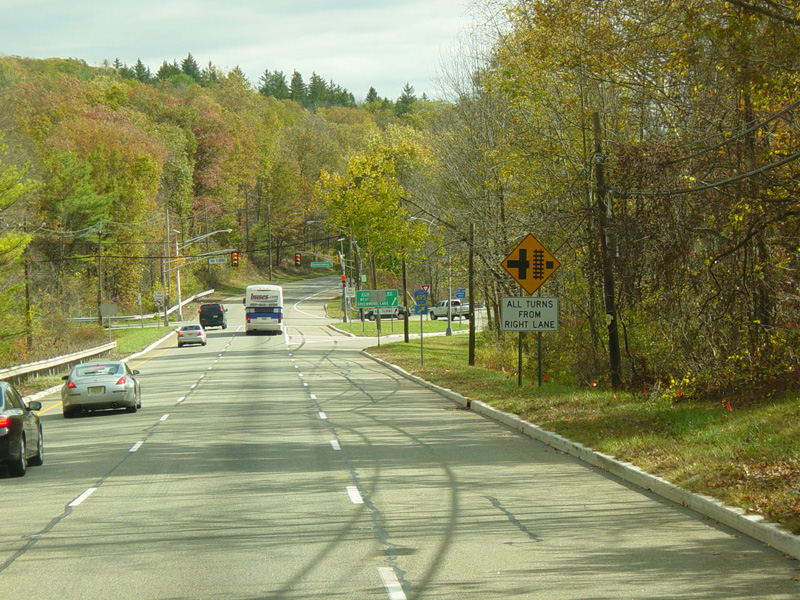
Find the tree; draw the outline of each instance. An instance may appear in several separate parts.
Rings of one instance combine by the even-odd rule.
[[[395,103],[395,111],[397,116],[401,116],[411,112],[415,103],[417,100],[415,93],[414,87],[409,84],[411,83],[406,83],[403,88],[401,95]]]
[[[266,70],[259,80],[259,93],[265,96],[272,97],[279,99],[290,99],[290,91],[285,74],[281,71],[272,71]]]
[[[142,83],[150,83],[153,78],[150,69],[143,64],[141,60],[137,58],[137,60],[133,68],[133,77]]]
[[[296,102],[302,106],[306,105],[308,92],[302,76],[300,73],[295,70],[292,75],[290,83],[290,99]]]
[[[174,60],[171,64],[166,61],[163,61],[162,64],[156,74],[156,78],[160,81],[167,81],[171,79],[176,76],[183,74],[182,70]]]
[[[324,79],[323,79],[313,71],[307,88],[307,93],[306,106],[313,110],[330,104],[329,101],[328,86]]]
[[[365,101],[366,103],[370,103],[379,101],[380,99],[377,92],[375,88],[371,86],[366,96]]]
[[[200,83],[202,79],[202,74],[199,66],[193,57],[191,53],[186,56],[181,63],[181,71],[185,74],[192,78],[195,82]]]

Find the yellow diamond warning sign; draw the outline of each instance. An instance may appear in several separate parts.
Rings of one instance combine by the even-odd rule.
[[[533,294],[553,273],[561,265],[555,258],[532,234],[528,234],[518,246],[501,262],[501,266],[517,281],[528,294]]]

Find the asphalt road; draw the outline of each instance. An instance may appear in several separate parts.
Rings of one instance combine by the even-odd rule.
[[[4,598],[138,600],[372,599],[713,599],[726,600],[800,598],[798,563],[759,543],[628,485],[455,405],[364,357],[359,350],[373,342],[349,338],[327,327],[322,300],[339,292],[336,277],[285,286],[285,336],[245,336],[242,304],[230,304],[228,330],[209,330],[209,346],[176,348],[174,338],[130,361],[141,373],[144,409],[136,413],[112,412],[64,421],[56,396],[44,399],[45,463],[18,480],[1,475],[0,586]]]

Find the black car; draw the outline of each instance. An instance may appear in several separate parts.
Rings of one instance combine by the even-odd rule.
[[[227,328],[226,308],[221,304],[217,303],[202,304],[198,310],[199,316],[199,323],[204,329],[210,327],[221,327],[223,330]]]
[[[0,382],[0,444],[0,463],[6,465],[11,475],[15,477],[20,477],[25,475],[28,466],[39,466],[43,464],[43,439],[41,423],[38,416],[34,411],[41,410],[42,404],[37,401],[25,402],[15,388],[10,383]]]

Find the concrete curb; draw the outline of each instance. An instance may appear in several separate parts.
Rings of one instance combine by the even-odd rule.
[[[730,507],[711,497],[690,492],[659,477],[649,474],[632,464],[595,451],[590,448],[548,431],[515,415],[498,410],[480,401],[473,401],[451,390],[437,386],[394,365],[363,351],[364,355],[405,377],[486,418],[494,420],[550,447],[575,457],[588,464],[603,470],[632,484],[679,504],[766,544],[790,556],[800,559],[800,538],[767,521],[759,515],[748,514],[739,508]]]

